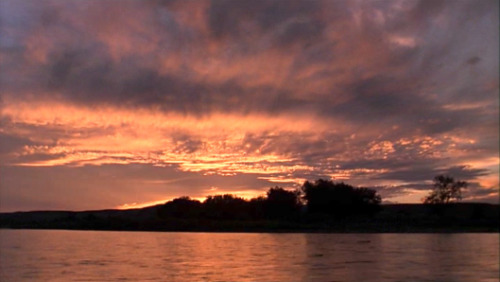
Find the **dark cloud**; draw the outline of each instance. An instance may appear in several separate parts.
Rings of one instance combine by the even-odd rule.
[[[251,1],[224,1],[212,1],[208,10],[208,25],[213,35],[217,38],[225,38],[229,37],[234,40],[243,40],[247,38],[251,39],[254,33],[262,34],[268,32],[276,33],[278,45],[287,45],[300,40],[310,40],[319,35],[325,26],[313,16],[319,11],[319,2],[313,1],[289,1],[279,0],[267,1],[263,0]]]
[[[470,65],[474,65],[480,62],[481,60],[481,58],[477,56],[475,56],[470,58],[465,62]]]
[[[194,138],[188,134],[180,134],[177,136],[173,136],[173,142],[177,145],[173,152],[180,153],[185,153],[190,154],[195,152],[199,150],[203,145],[203,141]]]
[[[420,22],[428,20],[430,17],[434,17],[442,13],[446,9],[448,5],[447,6],[446,0],[428,1],[420,0],[415,2],[417,3],[409,13],[412,18],[413,22]]]
[[[308,98],[309,109],[324,111],[323,107],[332,108],[325,101],[335,100],[334,96],[340,93],[347,96],[349,101],[326,111],[335,115],[343,113],[350,119],[356,119],[360,114],[376,119],[405,115],[405,119],[411,122],[409,126],[415,126],[416,116],[442,116],[439,103],[421,91],[432,84],[432,80],[422,74],[436,71],[436,65],[443,64],[452,45],[458,46],[456,32],[449,38],[437,39],[440,44],[427,49],[423,47],[391,49],[384,37],[384,25],[371,24],[360,29],[351,24],[346,31],[341,23],[352,21],[354,4],[348,1],[328,4],[329,11],[318,1],[212,1],[207,10],[208,27],[217,38],[226,38],[236,45],[230,50],[235,50],[234,59],[238,60],[241,55],[261,53],[277,48],[295,60],[292,69],[282,71],[290,73],[290,87],[298,83],[307,85],[322,80],[325,85],[319,93],[312,89],[315,98]],[[160,5],[162,12],[145,10],[157,39],[151,38],[151,53],[124,56],[117,62],[107,45],[91,31],[97,28],[88,21],[94,18],[92,4],[87,11],[78,5],[54,5],[44,2],[39,7],[34,5],[28,11],[43,23],[41,28],[29,25],[18,27],[19,21],[13,21],[11,25],[21,29],[17,36],[24,34],[25,38],[18,38],[19,44],[35,31],[53,42],[46,63],[34,67],[23,76],[30,78],[35,90],[54,90],[73,101],[80,103],[92,103],[99,102],[127,105],[168,105],[165,109],[196,112],[244,107],[244,110],[257,111],[271,109],[275,111],[296,109],[305,102],[299,98],[312,93],[292,93],[301,90],[285,89],[280,85],[267,85],[255,89],[243,84],[246,78],[237,73],[233,79],[223,82],[212,82],[196,78],[193,68],[197,63],[198,44],[208,43],[201,32],[183,27],[175,15],[174,3],[147,2],[152,5]],[[446,12],[449,2],[421,1],[407,12],[419,21],[411,21],[402,13],[406,22],[422,22]],[[355,69],[332,69],[338,61],[353,59],[358,55],[354,49],[365,44],[371,44],[366,64],[362,64]],[[179,49],[191,50],[183,56],[183,66],[174,72],[159,73],[158,64],[164,56],[179,56]],[[370,56],[389,55],[384,74],[367,75],[374,67]],[[323,69],[305,79],[296,80],[300,70],[319,64]],[[103,3],[127,16],[130,12],[126,10],[136,8],[133,2],[126,2],[121,9],[110,3]],[[335,82],[328,83],[329,79],[346,72],[351,73],[350,80],[341,85]],[[136,32],[129,36],[130,44],[141,44],[141,35],[148,39],[152,34]],[[349,35],[336,39],[326,38],[324,33],[328,25],[329,30]],[[298,41],[305,43],[302,50],[287,50],[282,47]],[[277,47],[268,44],[267,49],[257,48],[268,34]],[[465,93],[453,98],[468,99],[470,92],[478,93],[478,88],[462,89]],[[421,62],[417,73],[392,68],[400,66],[412,70],[417,62]],[[381,3],[368,8],[391,8]],[[428,32],[430,27],[418,26],[422,32]],[[491,99],[491,91],[484,93],[484,99]],[[69,20],[71,14],[82,22]],[[27,65],[29,61],[25,58],[21,64]],[[6,81],[8,90],[13,82]],[[187,41],[185,34],[192,34]],[[451,9],[458,14],[462,10]],[[255,49],[248,54],[247,48]],[[339,44],[339,40],[349,43]],[[202,110],[200,104],[206,105]],[[435,125],[431,131],[437,130]],[[441,127],[451,127],[446,124]],[[226,103],[237,100],[232,104]]]
[[[466,180],[472,180],[484,175],[488,174],[488,170],[484,169],[472,169],[465,166],[458,166],[446,168],[445,169],[438,167],[430,165],[418,168],[413,167],[405,169],[398,169],[395,167],[391,167],[392,171],[386,173],[382,173],[377,177],[381,179],[391,179],[403,181],[420,182],[429,180],[430,176],[434,176],[440,174],[444,174],[451,175],[459,179]]]
[[[15,135],[11,135],[3,133],[0,132],[0,154],[5,154],[17,151],[24,147],[25,146],[33,145],[34,144],[29,138],[21,137]]]

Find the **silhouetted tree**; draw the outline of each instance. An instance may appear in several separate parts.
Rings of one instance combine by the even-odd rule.
[[[250,217],[249,208],[249,202],[242,198],[229,194],[222,195],[208,196],[203,203],[203,207],[206,217],[214,219],[246,219]]]
[[[262,219],[266,217],[266,204],[267,198],[266,198],[262,196],[256,198],[252,198],[249,202],[249,209],[250,217],[253,219]]]
[[[453,201],[457,201],[462,199],[461,190],[467,187],[467,182],[463,181],[457,181],[452,177],[445,175],[438,175],[434,177],[433,190],[423,200],[424,203],[429,204],[446,204]]]
[[[267,193],[267,197],[265,203],[266,211],[266,215],[271,218],[288,219],[292,219],[296,217],[299,210],[300,210],[299,191],[289,191],[277,186],[276,187],[270,188]]]
[[[158,211],[160,217],[167,217],[188,218],[195,218],[200,216],[202,206],[201,202],[197,200],[193,200],[186,196],[182,196],[184,197],[177,198],[164,204]]]
[[[355,203],[357,207],[360,212],[369,212],[367,213],[378,211],[380,210],[381,196],[377,194],[376,190],[364,187],[354,188],[355,198]]]
[[[330,180],[319,179],[314,182],[315,183],[307,181],[302,185],[303,196],[307,203],[308,212],[313,213],[324,213],[341,216],[352,214],[369,212],[377,210],[381,200],[381,198],[375,190],[367,188],[354,188],[353,186],[343,183],[334,183]]]

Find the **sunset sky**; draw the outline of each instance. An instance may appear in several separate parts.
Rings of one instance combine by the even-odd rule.
[[[497,0],[457,1],[356,1],[221,1],[34,1],[0,0],[0,211],[55,209],[77,210],[134,207],[163,202],[182,195],[202,199],[208,195],[229,193],[248,198],[261,195],[271,186],[297,188],[306,180],[325,178],[377,189],[386,202],[415,203],[427,194],[434,175],[444,173],[469,182],[464,201],[499,202],[499,5]]]

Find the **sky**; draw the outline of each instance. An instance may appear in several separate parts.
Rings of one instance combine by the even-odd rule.
[[[205,196],[229,193],[247,198],[263,195],[269,187],[299,188],[304,181],[322,178],[376,189],[386,203],[417,203],[429,193],[434,175],[447,174],[470,183],[463,195],[465,201],[499,203],[499,2],[494,0],[458,1],[421,1],[405,0],[359,1],[355,0],[297,1],[291,0],[215,1],[45,1],[0,0],[0,211],[35,210],[78,210],[139,207],[163,202],[183,195],[202,200]]]

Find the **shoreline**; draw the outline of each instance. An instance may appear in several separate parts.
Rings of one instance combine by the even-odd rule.
[[[420,204],[403,204],[382,206],[381,210],[374,214],[338,217],[324,214],[303,214],[296,218],[290,219],[226,219],[203,217],[163,217],[158,214],[162,205],[132,210],[105,210],[76,212],[72,211],[43,211],[0,213],[0,229],[32,229],[118,231],[175,232],[199,232],[278,233],[496,233],[500,233],[499,205],[460,203],[446,206],[432,206]]]

